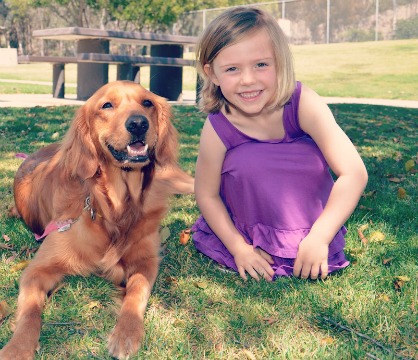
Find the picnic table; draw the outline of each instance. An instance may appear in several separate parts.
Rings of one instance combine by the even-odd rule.
[[[53,64],[53,97],[63,98],[65,93],[64,87],[65,81],[65,64],[72,63],[77,64],[77,99],[86,100],[99,88],[108,82],[108,64],[117,64],[117,79],[138,81],[139,66],[150,66],[150,90],[170,100],[178,100],[182,92],[182,75],[184,66],[194,66],[194,60],[183,59],[184,46],[192,46],[198,41],[196,37],[188,36],[98,29],[77,27],[65,27],[34,30],[32,34],[34,38],[76,42],[76,56],[71,57],[65,56],[41,56],[27,55],[19,57],[19,63],[46,62]],[[129,44],[150,46],[150,56],[131,56],[119,54],[109,54],[110,42],[121,44]]]

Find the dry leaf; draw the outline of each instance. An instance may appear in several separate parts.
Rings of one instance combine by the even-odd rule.
[[[208,283],[201,281],[197,281],[199,282],[194,282],[194,286],[196,286],[198,288],[202,289],[206,289],[208,285],[206,284]]]
[[[414,168],[415,164],[415,161],[411,159],[412,160],[408,160],[405,164],[405,169],[408,173],[410,171]]]
[[[88,308],[91,309],[96,308],[100,308],[101,306],[99,301],[93,301],[89,303]]]
[[[10,237],[8,235],[4,234],[2,235],[4,236],[2,236],[5,242],[9,242],[10,241]]]
[[[405,189],[403,187],[399,187],[397,193],[398,200],[399,199],[405,199],[407,197],[407,193]]]
[[[327,337],[322,339],[321,340],[321,345],[329,345],[334,343],[334,339],[331,337]]]
[[[358,230],[358,234],[361,241],[365,246],[368,242],[367,238],[364,235],[361,229],[361,226]]]
[[[406,276],[396,276],[394,281],[394,285],[395,289],[396,290],[400,291],[405,284],[406,282],[410,281],[410,278]]]
[[[389,265],[390,263],[393,259],[393,257],[388,258],[382,260],[383,265]]]
[[[12,250],[13,248],[12,246],[7,244],[1,243],[0,244],[0,249],[7,250]]]
[[[0,320],[5,318],[9,315],[11,314],[11,310],[7,303],[5,301],[1,301],[0,304]]]
[[[175,277],[171,276],[167,276],[165,279],[166,282],[169,283],[177,284],[178,282],[178,281]]]
[[[277,322],[279,320],[272,318],[263,318],[263,321],[265,321],[267,325],[271,325]]]
[[[165,227],[160,230],[160,234],[161,242],[163,243],[168,239],[170,235],[170,231],[168,227]]]
[[[389,296],[385,294],[383,294],[380,296],[381,300],[382,300],[386,302],[389,302],[390,300]]]
[[[186,245],[188,242],[190,238],[191,229],[187,229],[182,231],[181,230],[180,237],[180,242],[182,245]]]
[[[25,260],[21,261],[15,265],[11,267],[10,271],[15,272],[22,270],[27,267],[30,261],[28,260]]]
[[[365,223],[367,224],[364,224],[359,227],[359,230],[363,231],[362,232],[369,228],[369,224]]]
[[[383,233],[379,231],[374,231],[370,236],[370,241],[373,242],[378,242],[382,241],[386,238],[384,234]]]
[[[365,206],[363,205],[359,205],[359,209],[370,211],[373,211],[373,209]]]
[[[374,196],[376,194],[377,190],[372,190],[366,193],[363,193],[362,196],[364,198],[366,198]]]
[[[256,360],[256,358],[254,354],[248,350],[247,349],[243,349],[243,352],[248,360]]]
[[[390,182],[399,183],[401,182],[401,179],[397,177],[392,177],[388,179]]]

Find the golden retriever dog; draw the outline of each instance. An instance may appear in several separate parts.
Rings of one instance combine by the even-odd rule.
[[[35,256],[21,276],[14,335],[0,352],[0,360],[19,360],[32,359],[38,346],[41,327],[41,314],[47,294],[67,275],[82,275],[97,274],[125,287],[118,320],[108,339],[108,351],[114,357],[122,360],[137,352],[144,336],[144,315],[149,297],[159,269],[160,238],[159,233],[160,222],[167,212],[169,195],[193,192],[194,180],[177,166],[177,133],[170,120],[171,114],[169,105],[164,99],[129,81],[116,81],[103,86],[79,109],[62,143],[49,145],[27,158],[17,172],[14,184],[15,204],[20,215],[31,230],[36,233],[42,233],[52,223],[52,230],[46,237]]]

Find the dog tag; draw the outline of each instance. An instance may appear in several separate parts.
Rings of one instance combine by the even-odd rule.
[[[58,229],[58,232],[63,232],[69,230],[71,227],[71,223],[69,223],[63,226]]]

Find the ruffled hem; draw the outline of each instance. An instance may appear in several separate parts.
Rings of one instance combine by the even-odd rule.
[[[275,272],[274,278],[280,276],[291,276],[293,272],[293,267],[296,256],[299,243],[306,235],[310,229],[303,229],[295,231],[271,230],[273,229],[260,224],[251,227],[256,240],[252,244],[256,247],[258,246],[271,255],[273,259],[274,263],[272,267]],[[218,263],[234,270],[238,272],[235,262],[233,257],[216,235],[215,235],[207,224],[203,217],[200,217],[192,227],[194,245],[198,251],[209,257]],[[347,232],[344,226],[339,232],[343,242],[336,237],[330,245],[328,263],[329,273],[335,272],[348,266],[349,262],[346,258],[343,250],[345,243],[343,235]],[[294,249],[274,248],[275,243],[278,235],[285,238],[288,246],[292,240],[297,244],[292,244],[292,248],[297,247]],[[331,252],[331,246],[334,242],[338,243],[333,248],[333,252]],[[246,235],[243,236],[251,243]],[[276,254],[286,254],[286,256],[278,255]]]
[[[283,258],[295,259],[298,251],[299,244],[308,234],[311,229],[299,229],[289,230],[279,229],[260,223],[250,226],[246,226],[240,223],[233,217],[233,222],[238,230],[243,236],[249,244],[262,249],[271,255]],[[201,240],[205,242],[220,242],[220,241],[206,222],[202,215],[192,227],[192,232],[196,233]],[[345,246],[345,241],[344,236],[348,230],[343,226],[338,232],[329,246],[329,256],[333,256],[343,250]]]

